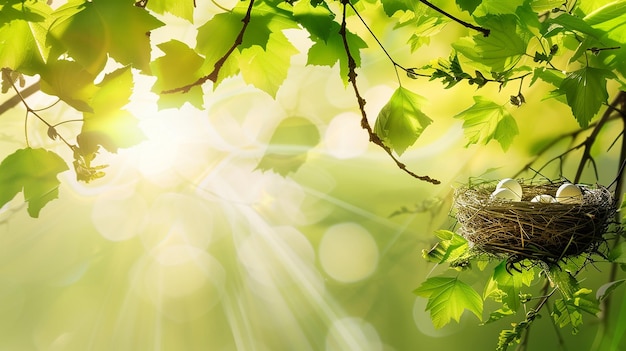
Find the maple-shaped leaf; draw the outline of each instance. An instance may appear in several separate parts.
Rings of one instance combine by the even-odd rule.
[[[338,61],[340,65],[340,74],[345,85],[348,85],[348,61],[343,41],[341,35],[331,35],[326,41],[319,38],[311,37],[314,43],[309,49],[308,56],[307,65],[316,65],[333,67]],[[355,61],[356,67],[360,66],[360,49],[367,47],[367,44],[358,36],[347,30],[346,37],[350,50],[350,52]],[[340,25],[335,22],[331,22],[330,29],[331,33],[339,33]]]
[[[594,297],[590,289],[582,288],[573,293],[571,298],[558,299],[554,302],[554,306],[552,314],[555,324],[562,328],[568,324],[572,326],[572,334],[578,334],[580,325],[583,323],[583,312],[585,312],[595,316],[600,312],[599,303]]]
[[[194,5],[194,1],[167,0],[150,0],[147,4],[147,8],[156,13],[160,14],[169,13],[175,16],[188,20],[189,22],[193,22]]]
[[[507,269],[506,262],[503,261],[495,268],[492,276],[486,286],[484,296],[486,298],[493,295],[502,296],[502,302],[506,303],[507,307],[514,312],[520,307],[520,291],[523,286],[529,287],[535,277],[535,269],[525,269],[520,272],[514,271],[509,272]]]
[[[515,17],[508,15],[499,15],[497,16],[490,16],[480,24],[484,27],[490,29],[490,35],[486,37],[482,34],[478,34],[471,37],[465,37],[453,43],[453,47],[464,56],[476,62],[486,66],[496,72],[503,72],[513,67],[526,52],[527,45],[531,37],[530,33],[519,28],[516,23]]]
[[[35,75],[47,59],[49,51],[45,44],[51,9],[45,2],[17,2],[1,5],[0,12],[0,68],[8,68],[29,75]]]
[[[230,49],[235,42],[243,26],[242,19],[244,15],[240,14],[235,15],[231,12],[227,12],[216,15],[199,28],[196,38],[196,52],[204,56],[204,60],[202,70],[209,73],[217,69],[219,69],[215,84],[218,85],[220,81],[227,77],[237,74],[239,70],[237,58],[240,51],[236,49],[219,68],[215,66],[218,62]]]
[[[437,263],[439,264],[447,262],[451,262],[460,258],[464,254],[466,253],[469,247],[468,241],[462,236],[453,232],[446,230],[439,230],[435,233],[439,240],[431,249],[422,251],[422,255],[427,261]]]
[[[144,71],[149,71],[150,53],[150,31],[164,25],[144,9],[133,5],[133,1],[121,0],[95,0],[91,1],[73,0],[58,8],[53,14],[54,21],[50,29],[50,41],[58,41],[60,45],[53,46],[63,48],[57,54],[65,51],[88,71],[95,74],[99,73],[104,67],[109,55],[118,62],[124,65],[130,65]]]
[[[287,29],[299,28],[297,24],[285,13],[280,8],[270,6],[266,1],[259,1],[254,3],[251,14],[250,22],[249,22],[244,35],[243,40],[239,48],[241,50],[257,45],[265,49],[270,39],[272,33],[280,32]],[[236,6],[232,14],[242,19],[247,10],[247,3],[243,1],[242,5]]]
[[[93,82],[96,76],[84,69],[82,65],[74,61],[64,60],[50,61],[40,73],[41,75],[41,90],[46,93],[58,97],[69,105],[80,111],[87,112],[93,111],[91,104],[92,97],[98,89]]]
[[[482,318],[483,305],[483,301],[478,293],[471,287],[457,278],[439,277],[433,277],[427,279],[420,287],[414,290],[415,294],[428,299],[426,310],[430,311],[431,319],[436,328],[440,328],[446,325],[453,319],[458,322],[465,309],[469,310],[480,319]]]
[[[588,126],[592,118],[596,115],[603,103],[607,103],[608,95],[606,84],[608,78],[613,76],[612,72],[607,70],[590,67],[586,67],[579,70],[569,73],[562,82],[559,91],[566,94],[567,102],[580,126],[584,128]]]
[[[308,31],[310,35],[318,40],[327,41],[331,34],[338,34],[337,32],[332,33],[333,24],[335,15],[328,7],[325,1],[314,7],[308,0],[300,0],[295,3],[293,7],[293,15],[296,20],[302,27]]]
[[[454,116],[454,118],[464,120],[463,125],[464,133],[468,141],[467,146],[479,143],[485,144],[494,139],[498,141],[504,151],[508,150],[514,138],[519,132],[516,121],[504,107],[480,96],[474,96],[474,105]]]
[[[483,0],[475,9],[473,13],[474,16],[485,16],[490,14],[494,15],[499,14],[513,14],[519,6],[522,6],[527,0],[509,0],[505,1],[497,0]]]
[[[133,79],[130,67],[124,67],[106,75],[102,81],[97,85],[98,91],[94,94],[91,104],[93,111],[84,113],[82,130],[77,139],[82,154],[91,154],[97,152],[99,145],[110,152],[116,153],[118,149],[132,146],[143,140],[144,136],[138,125],[138,120],[127,111],[122,109],[129,101],[133,86]]]
[[[201,85],[191,86],[187,92],[169,93],[162,93],[166,91],[179,88],[192,84],[202,77],[204,72],[201,69],[204,63],[203,58],[185,44],[176,40],[170,40],[157,46],[166,54],[158,58],[151,63],[152,70],[157,79],[151,90],[159,95],[158,105],[160,109],[171,108],[180,108],[186,101],[201,109],[203,105],[203,93]]]
[[[410,0],[390,0],[382,2],[383,9],[386,15],[390,17],[394,15],[398,11],[410,11],[414,10],[416,6],[426,6],[421,4],[417,4]]]
[[[18,193],[23,191],[24,198],[28,205],[27,211],[31,217],[38,217],[41,210],[47,203],[58,197],[58,187],[60,183],[57,177],[58,174],[69,169],[67,165],[60,156],[53,152],[40,148],[34,149],[29,147],[24,149],[20,149],[5,158],[0,164],[0,207],[4,205],[16,196]]]
[[[466,11],[472,14],[477,7],[481,4],[482,0],[457,0],[455,1],[457,5],[461,10]]]
[[[297,50],[281,32],[276,32],[271,34],[265,50],[259,46],[255,45],[247,49],[242,50],[239,59],[239,66],[243,79],[248,83],[266,92],[274,98],[278,90],[287,76],[291,57],[298,52]]]
[[[308,151],[319,143],[320,139],[320,135],[316,126],[307,119],[302,117],[290,117],[283,120],[276,128],[270,140],[268,148],[256,168],[264,171],[271,170],[283,176],[285,176],[291,172],[296,172],[299,168],[306,160],[308,155]]]
[[[402,87],[398,87],[387,104],[380,111],[375,124],[375,132],[385,143],[396,151],[400,155],[417,140],[423,131],[432,121],[432,120],[421,111],[421,106],[425,103],[426,99]]]

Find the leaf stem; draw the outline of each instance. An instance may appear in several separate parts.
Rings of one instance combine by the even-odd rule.
[[[42,117],[37,113],[37,110],[32,109],[25,100],[25,96],[22,94],[8,75],[6,71],[3,70],[3,74],[5,75],[5,80],[9,81],[18,98],[18,102],[20,100],[26,109],[25,126],[25,134],[26,144],[29,145],[27,129],[27,125],[26,124],[29,114],[33,114],[35,116],[49,128],[54,129],[54,126],[48,122]],[[55,135],[59,137],[71,150],[75,150],[75,146],[70,144],[65,138],[57,133]],[[31,95],[37,90],[28,93]],[[37,88],[38,91],[38,85]]]
[[[372,129],[367,119],[367,115],[365,111],[366,100],[360,94],[356,80],[357,75],[356,70],[356,62],[350,51],[347,35],[347,28],[346,18],[347,6],[350,5],[350,0],[342,0],[341,2],[343,6],[342,16],[342,20],[339,33],[342,38],[344,48],[347,56],[348,66],[348,79],[352,86],[356,97],[361,115],[361,127],[367,131],[371,142],[382,148],[392,159],[400,169],[415,178],[433,184],[440,184],[440,181],[424,175],[418,175],[407,168],[405,164],[401,162],[394,156],[392,151],[380,138]]]
[[[203,85],[206,81],[210,80],[215,83],[217,81],[219,73],[224,64],[237,47],[242,44],[244,35],[251,19],[251,14],[254,3],[255,0],[250,0],[245,16],[240,20],[243,24],[241,29],[233,44],[221,58],[215,63],[213,71],[209,74],[200,78],[193,83],[180,87],[168,90],[162,91],[162,94],[183,93],[187,93],[192,87]]]
[[[361,22],[373,38],[384,53],[390,61],[394,66],[394,67],[398,82],[401,85],[400,77],[399,77],[397,69],[400,68],[408,74],[412,74],[418,76],[430,77],[430,75],[421,74],[411,71],[398,63],[393,58],[373,31],[364,19],[351,2],[347,2],[347,3],[355,13]]]
[[[489,29],[478,26],[473,25],[458,18],[445,11],[433,4],[426,0],[418,0],[423,4],[445,16],[454,21],[466,27],[467,28],[472,29],[478,31],[482,33],[484,37],[488,37],[490,33]]]

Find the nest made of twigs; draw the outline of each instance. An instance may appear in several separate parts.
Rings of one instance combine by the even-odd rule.
[[[530,202],[535,195],[546,194],[555,196],[556,191],[564,182],[558,182],[543,184],[522,184],[523,189],[522,201],[504,201],[490,198],[491,193],[495,190],[495,184],[487,183],[471,186],[464,186],[455,190],[454,203],[457,219],[461,226],[460,232],[473,246],[474,250],[492,255],[508,257],[509,262],[516,262],[525,259],[538,260],[549,263],[555,263],[566,257],[592,252],[598,252],[598,248],[603,241],[603,237],[616,211],[612,193],[603,186],[581,187],[583,199],[581,204]]]

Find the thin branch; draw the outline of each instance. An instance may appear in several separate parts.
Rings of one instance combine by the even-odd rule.
[[[346,13],[347,7],[350,3],[350,0],[342,0],[343,9],[341,26],[339,33],[341,35],[348,62],[348,79],[352,86],[356,96],[360,112],[362,117],[361,122],[361,127],[367,131],[371,142],[379,146],[389,155],[399,168],[408,174],[417,179],[434,184],[440,184],[440,181],[427,176],[418,175],[408,169],[405,164],[399,161],[393,154],[392,150],[387,146],[383,142],[378,135],[374,132],[369,124],[365,110],[366,101],[361,95],[358,88],[356,80],[357,75],[356,70],[357,65],[354,58],[351,54],[347,38],[346,19]]]
[[[531,169],[532,165],[544,154],[554,147],[557,144],[565,139],[570,139],[575,140],[581,133],[597,127],[599,122],[595,122],[590,124],[585,128],[578,129],[561,135],[553,139],[543,147],[535,154],[533,159],[523,166],[515,173],[513,177],[518,177],[525,171]],[[534,173],[537,173],[544,169],[551,163],[556,160],[564,158],[568,154],[579,149],[585,145],[586,141],[581,142],[581,143],[571,147],[559,155],[554,157],[549,160]],[[618,116],[612,115],[606,122],[615,120]]]
[[[22,90],[20,93],[22,98],[16,94],[1,104],[0,105],[0,116],[6,112],[17,105],[21,102],[23,98],[27,98],[40,90],[39,82],[36,82]]]
[[[548,292],[550,286],[550,282],[547,278],[542,289],[542,296],[539,302],[535,305],[534,309],[530,310],[527,315],[531,315],[533,319],[546,304],[552,295],[556,292],[557,288],[555,288]],[[523,351],[527,349],[528,342],[530,331],[531,323],[523,331],[524,335],[522,336],[522,340],[516,349],[516,351]]]
[[[13,81],[8,77],[5,78],[9,81],[12,87],[16,94],[19,102],[20,100],[26,109],[26,121],[29,114],[33,114],[36,117],[42,122],[49,128],[54,129],[54,126],[48,122],[42,117],[38,114],[36,110],[32,109],[28,104],[25,99],[25,97],[15,85]],[[64,138],[55,131],[55,135],[58,136],[61,141],[67,145],[70,149],[74,150],[75,146],[71,144]],[[26,141],[28,146],[28,138],[26,132]],[[7,75],[7,73],[3,71],[4,74]],[[31,88],[32,86],[28,87]],[[26,123],[25,126],[26,129]]]
[[[202,77],[190,84],[180,87],[168,90],[162,91],[162,94],[183,93],[189,92],[193,87],[203,85],[206,81],[210,80],[215,83],[217,81],[219,73],[224,64],[237,47],[243,43],[243,38],[251,18],[251,14],[254,3],[255,0],[250,0],[246,13],[241,21],[243,24],[241,29],[233,44],[225,54],[215,63],[213,71],[209,75]]]
[[[597,137],[601,130],[604,126],[609,120],[614,110],[608,107],[594,128],[591,133],[584,142],[585,147],[574,179],[574,182],[578,183],[582,177],[582,173],[588,161],[593,161],[591,154],[591,149],[594,144]],[[624,100],[625,95],[622,91],[614,100],[609,106],[615,106]]]
[[[624,185],[623,181],[624,171],[624,165],[626,162],[626,139],[623,135],[619,160],[619,167],[617,172],[616,179],[614,206],[618,206],[620,204]],[[624,110],[626,107],[626,93],[621,91],[610,106],[608,110],[616,110],[619,114],[623,122],[623,129],[626,130],[626,114]],[[601,301],[601,309],[603,312],[601,319],[601,325],[600,329],[604,332],[608,329],[608,324],[610,319],[611,305],[611,294]],[[618,273],[618,263],[612,262],[608,278],[608,282],[615,281]],[[611,250],[620,244],[621,235],[616,235],[611,245]],[[621,219],[622,213],[618,211],[615,215],[615,219],[616,223],[621,223]],[[622,108],[618,110],[617,105]]]
[[[480,32],[486,37],[490,35],[490,30],[482,27],[473,25],[458,18],[450,14],[433,4],[428,1],[424,0],[419,0],[420,2],[434,10],[454,21],[466,27]]]

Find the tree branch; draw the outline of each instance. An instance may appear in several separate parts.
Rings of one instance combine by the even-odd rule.
[[[227,60],[237,47],[242,44],[244,35],[251,18],[251,14],[254,3],[255,0],[250,0],[246,13],[241,21],[243,24],[241,29],[233,44],[225,54],[215,63],[213,71],[208,75],[200,78],[194,82],[185,86],[168,90],[162,91],[162,94],[183,93],[187,93],[192,87],[203,85],[206,81],[210,80],[215,83],[217,80],[219,72]]]
[[[608,121],[614,111],[613,108],[609,107],[606,110],[599,121],[585,141],[584,144],[585,147],[574,180],[575,184],[579,182],[581,177],[582,177],[582,173],[587,162],[592,160],[591,149],[594,144],[597,137],[603,127]],[[623,102],[626,97],[626,93],[620,92],[614,100],[609,106],[616,106]]]
[[[17,94],[13,96],[1,104],[0,105],[0,116],[6,112],[17,105],[22,101],[22,98],[27,98],[35,93],[41,89],[38,81],[29,86],[24,89],[20,92],[21,96]]]
[[[393,154],[392,150],[387,146],[383,142],[378,135],[374,132],[369,124],[365,110],[366,101],[361,95],[358,88],[356,80],[357,75],[356,70],[357,65],[350,51],[349,44],[347,39],[346,18],[346,13],[347,7],[350,3],[350,0],[342,0],[343,9],[341,26],[339,34],[341,35],[348,62],[348,79],[352,86],[355,93],[362,118],[361,119],[361,127],[367,131],[371,142],[381,147],[389,155],[399,168],[408,174],[417,179],[434,184],[440,184],[440,181],[427,176],[418,175],[408,169],[405,164],[399,161]]]
[[[485,36],[483,37],[488,37],[490,33],[489,29],[478,26],[473,25],[458,18],[450,14],[433,4],[428,1],[424,0],[420,0],[418,1],[454,21],[468,28],[481,32]]]

